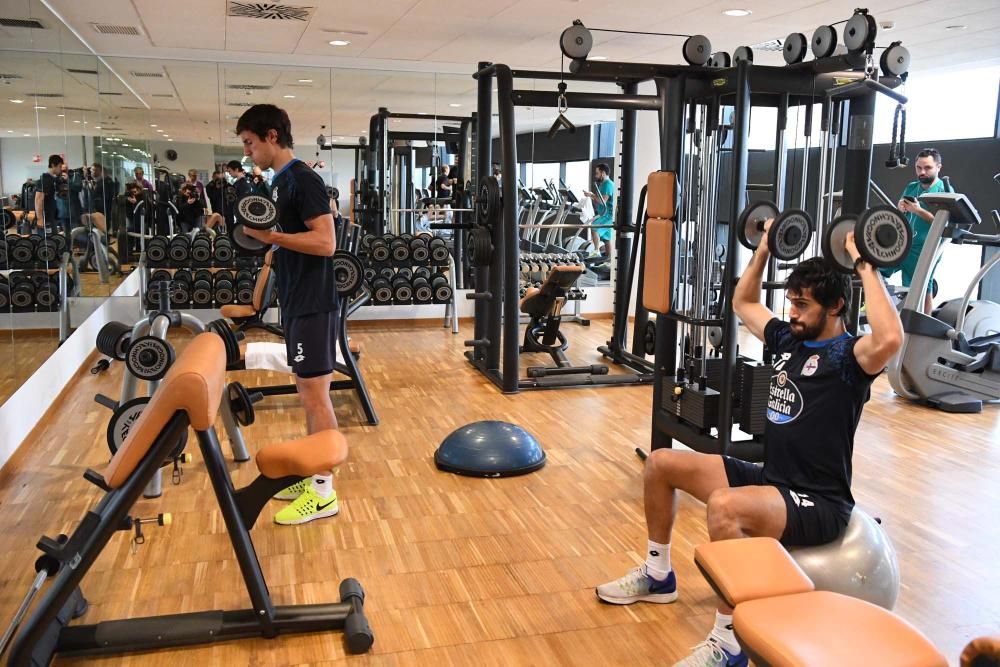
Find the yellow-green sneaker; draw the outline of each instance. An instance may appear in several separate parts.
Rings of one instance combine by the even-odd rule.
[[[293,502],[278,512],[274,518],[275,522],[282,525],[295,525],[305,523],[317,519],[336,515],[339,511],[339,503],[335,492],[331,493],[330,498],[324,498],[317,493],[310,483],[301,495]]]
[[[311,484],[311,477],[307,477],[295,483],[274,495],[273,498],[277,500],[284,500],[289,501],[297,499]]]

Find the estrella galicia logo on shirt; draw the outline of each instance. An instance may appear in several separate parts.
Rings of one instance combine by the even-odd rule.
[[[797,387],[789,377],[785,370],[772,377],[769,395],[767,413],[768,420],[776,424],[784,424],[794,421],[802,411],[803,405],[802,395]]]

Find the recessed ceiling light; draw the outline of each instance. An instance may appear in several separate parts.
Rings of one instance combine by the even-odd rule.
[[[301,83],[311,83],[314,81],[311,79],[298,79],[298,82]]]
[[[95,126],[94,129],[102,129],[102,127],[100,126]]]
[[[963,30],[967,28],[967,26],[965,25],[950,25],[945,27],[948,30]]]
[[[749,15],[752,13],[751,10],[743,9],[729,9],[722,12],[725,15],[733,17],[744,17]]]
[[[362,130],[361,133],[362,134],[366,134],[367,132],[366,130]]]
[[[29,137],[32,135],[29,133],[24,133],[23,137]]]
[[[57,114],[57,117],[65,117],[65,114]]]
[[[14,131],[12,130],[7,130],[7,133],[14,133]]]
[[[20,99],[10,99],[10,102],[17,104],[19,104],[23,103],[24,100]]]
[[[346,46],[351,44],[351,42],[347,40],[333,40],[328,42],[332,46],[339,47]]]
[[[462,106],[462,104],[458,103],[450,103],[449,106],[453,108],[458,108]]]
[[[417,112],[417,115],[420,115],[423,116],[428,114],[425,112]]]
[[[155,128],[159,126],[156,124],[150,124],[150,127]]]
[[[168,142],[172,142],[174,140],[172,139],[167,139]]]
[[[593,60],[600,61],[607,60],[607,56],[589,56],[587,57],[589,60]]]
[[[73,122],[77,124],[81,123],[81,121],[79,120],[74,120]]]
[[[163,130],[161,129],[157,129],[158,134],[159,133],[163,133]]]
[[[33,108],[36,110],[44,110],[48,107],[43,106],[39,106],[37,105]]]
[[[292,95],[288,94],[290,95],[284,95],[283,97],[286,99],[294,99],[296,95]]]

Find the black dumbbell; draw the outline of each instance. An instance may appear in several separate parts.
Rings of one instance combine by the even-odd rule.
[[[413,272],[411,268],[407,267],[402,267],[397,270],[396,275],[401,276],[407,280],[412,280],[413,276]]]
[[[384,238],[380,237],[373,237],[370,244],[369,250],[369,254],[373,262],[381,264],[390,260],[391,253],[388,241]]]
[[[410,261],[411,254],[409,245],[407,241],[400,237],[399,237],[392,240],[389,245],[392,259],[395,264],[404,264]]]
[[[210,263],[213,256],[211,238],[199,235],[190,245],[189,253],[192,261],[200,265],[206,265]]]
[[[427,240],[425,236],[415,236],[409,243],[413,262],[418,263],[424,263],[429,261],[430,257],[430,249]]]
[[[413,291],[410,281],[398,274],[392,281],[393,297],[395,303],[410,303],[413,297]]]
[[[415,302],[423,304],[433,302],[434,291],[427,278],[422,277],[415,277],[412,282],[413,297]]]
[[[364,268],[364,273],[363,277],[365,282],[370,284],[378,275],[378,273],[375,268],[371,267]]]
[[[7,237],[9,261],[13,264],[30,264],[34,258],[35,252],[35,245],[37,237],[26,237],[14,236],[13,243],[10,235]]]
[[[59,299],[58,278],[56,274],[49,274],[46,272],[38,272],[32,277],[35,285],[35,303],[40,309],[51,310],[58,309],[59,303]]]
[[[197,308],[211,307],[213,294],[212,286],[213,278],[211,271],[200,269],[194,273],[193,280],[190,291],[192,305]]]
[[[383,278],[389,281],[391,281],[395,275],[395,271],[390,267],[382,267],[378,272],[379,277]]]
[[[433,276],[431,280],[431,286],[434,292],[434,303],[449,303],[452,297],[452,289],[448,278],[443,274],[438,273]]]
[[[379,277],[374,280],[372,284],[372,292],[374,303],[379,304],[388,304],[392,302],[393,294],[393,288],[389,281],[385,278]]]
[[[6,275],[0,274],[0,312],[8,311],[11,303],[10,298],[11,296],[10,285],[7,279]]]
[[[228,304],[232,303],[236,300],[235,277],[231,271],[218,271],[215,277],[215,298],[218,303],[223,304]]]
[[[222,264],[228,264],[232,262],[235,253],[232,245],[232,241],[226,236],[220,235],[216,237],[213,249],[213,257],[216,262]]]
[[[5,240],[0,240],[0,270],[5,270],[8,268],[7,247]]]
[[[397,237],[404,241],[408,244],[414,238],[412,234],[408,233],[404,233]]]
[[[158,282],[163,281],[170,281],[172,277],[170,272],[164,269],[157,269],[151,273],[150,279],[150,283]]]
[[[171,305],[176,308],[182,308],[187,306],[191,300],[191,293],[193,278],[191,272],[185,269],[181,269],[174,272],[171,288]]]
[[[431,239],[429,243],[431,259],[435,264],[448,264],[449,254],[446,242],[442,239],[436,237]]]
[[[254,289],[255,286],[253,280],[238,280],[236,284],[236,290],[235,294],[237,303],[244,305],[249,305],[253,303]]]
[[[190,257],[190,253],[191,243],[188,237],[184,235],[176,235],[170,241],[168,247],[168,255],[171,261],[178,263],[185,263],[189,261]]]
[[[51,264],[58,261],[59,251],[57,242],[55,236],[39,239],[36,243],[34,249],[34,254],[36,261],[45,264]]]
[[[35,284],[28,272],[20,271],[9,274],[10,290],[10,301],[11,305],[15,310],[20,311],[30,309],[34,303],[35,295]]]
[[[149,263],[155,265],[166,262],[168,255],[168,241],[166,237],[160,236],[154,236],[146,245],[146,256]]]
[[[413,271],[413,278],[422,277],[429,281],[432,276],[431,270],[427,267],[416,267]]]

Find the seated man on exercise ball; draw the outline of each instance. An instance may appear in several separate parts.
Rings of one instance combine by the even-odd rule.
[[[245,153],[259,169],[273,169],[275,173],[271,186],[271,197],[278,211],[278,224],[274,229],[262,231],[246,228],[247,235],[277,247],[274,253],[274,265],[286,347],[287,362],[295,376],[296,386],[304,408],[308,434],[338,428],[330,396],[330,386],[335,365],[340,304],[338,299],[332,256],[335,251],[334,223],[325,184],[321,176],[294,156],[290,119],[285,111],[271,104],[251,106],[238,120],[236,131],[243,143]],[[298,524],[337,514],[339,507],[331,472],[300,481],[278,494],[275,498],[295,501],[275,515],[275,522],[286,525]]]
[[[647,562],[617,580],[597,587],[596,594],[604,601],[617,604],[639,602],[672,603],[678,596],[676,579],[670,563],[671,532],[677,508],[676,490],[680,489],[707,504],[707,528],[712,541],[753,536],[774,537],[787,546],[826,544],[844,531],[854,504],[850,486],[854,435],[873,381],[902,344],[902,325],[877,271],[859,258],[852,232],[845,241],[866,293],[872,333],[856,339],[845,331],[844,317],[850,306],[851,280],[820,257],[803,261],[789,275],[785,289],[790,305],[788,322],[781,321],[760,301],[761,283],[769,255],[765,236],[735,288],[733,308],[746,327],[772,351],[775,358],[767,411],[765,464],[761,467],[735,458],[667,448],[654,450],[644,465],[644,503],[648,537]],[[714,628],[686,659],[676,664],[688,667],[734,667],[748,664],[732,630],[732,610],[720,604]]]

